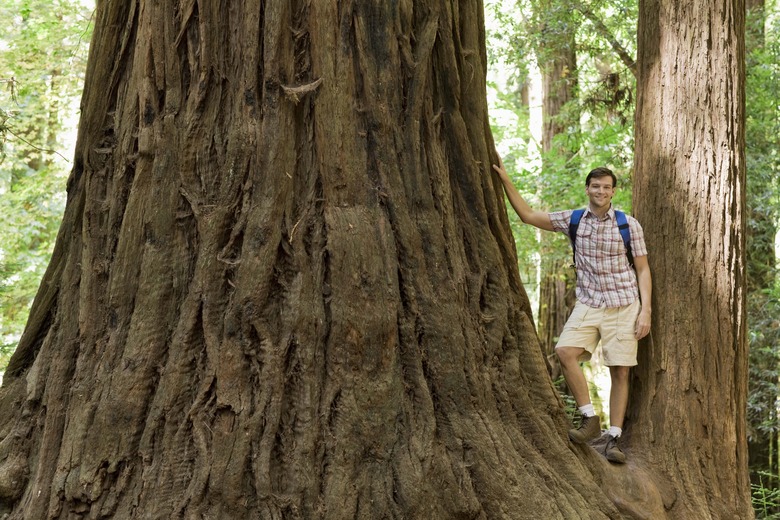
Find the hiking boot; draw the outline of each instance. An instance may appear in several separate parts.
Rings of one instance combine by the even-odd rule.
[[[599,416],[582,416],[581,419],[579,428],[569,430],[568,434],[571,441],[578,444],[583,444],[595,439],[601,435],[600,422]]]
[[[618,438],[611,435],[607,435],[607,441],[604,448],[604,454],[607,460],[610,462],[618,464],[624,464],[626,461],[626,457],[624,453],[618,445]]]

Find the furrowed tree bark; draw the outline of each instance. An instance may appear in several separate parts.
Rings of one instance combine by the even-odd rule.
[[[66,211],[54,255],[0,392],[0,506],[10,519],[122,518],[550,518],[620,518],[620,513],[598,486],[616,488],[603,460],[588,448],[572,449],[566,438],[567,422],[545,368],[518,273],[500,185],[489,167],[495,161],[486,108],[484,33],[481,2],[382,2],[133,0],[99,3]]]
[[[627,435],[631,454],[655,472],[669,518],[752,518],[747,468],[746,421],[747,358],[745,308],[745,248],[744,64],[745,0],[694,1],[682,3],[669,0],[644,0],[640,5],[639,34],[639,66],[634,197],[635,213],[645,229],[654,281],[653,326],[650,340],[640,347],[639,367],[634,372]]]

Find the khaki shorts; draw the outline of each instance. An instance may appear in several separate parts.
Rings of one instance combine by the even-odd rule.
[[[589,361],[600,340],[602,345],[602,353],[605,366],[637,366],[637,341],[635,337],[635,324],[640,308],[639,300],[627,306],[614,308],[592,308],[578,301],[564,327],[557,344],[556,348],[567,347],[584,348],[585,350],[579,357],[579,361]]]

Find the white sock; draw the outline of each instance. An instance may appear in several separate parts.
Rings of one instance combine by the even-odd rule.
[[[586,405],[584,405],[579,407],[579,411],[580,411],[582,415],[588,417],[595,416],[595,410],[592,404],[590,403]]]
[[[622,433],[622,428],[614,426],[610,426],[608,433],[610,435],[616,438],[620,437]]]

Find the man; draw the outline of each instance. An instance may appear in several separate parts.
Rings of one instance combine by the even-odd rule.
[[[630,367],[637,364],[637,341],[649,333],[651,320],[651,277],[642,228],[633,217],[627,216],[635,271],[630,266],[611,202],[616,190],[617,178],[608,168],[596,168],[587,175],[585,183],[589,203],[580,220],[575,239],[576,293],[577,301],[555,348],[566,382],[576,401],[582,416],[580,427],[569,431],[569,439],[581,445],[601,436],[599,420],[591,403],[587,383],[578,361],[587,361],[601,339],[604,363],[609,367],[612,383],[610,397],[610,427],[605,446],[605,456],[610,462],[624,463],[626,458],[618,443],[622,431],[628,398],[628,379]],[[549,213],[532,209],[519,194],[506,173],[503,163],[499,157],[499,165],[492,167],[498,172],[510,203],[523,222],[544,230],[568,233],[572,210]]]

